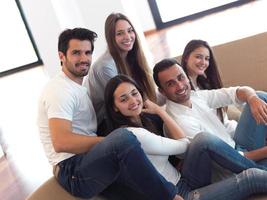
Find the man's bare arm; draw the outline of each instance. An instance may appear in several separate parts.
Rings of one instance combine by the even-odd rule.
[[[245,86],[241,87],[237,90],[237,97],[240,101],[247,102],[249,105],[253,116],[257,123],[258,124],[266,124],[267,126],[267,104],[257,96],[255,90],[249,87]]]
[[[255,150],[253,150],[248,152],[244,152],[244,156],[252,160],[257,161],[264,159],[266,159],[267,157],[267,148],[266,146]]]
[[[56,152],[66,152],[76,154],[87,152],[96,144],[102,140],[103,140],[103,137],[91,136],[82,135],[73,133],[72,130],[72,122],[68,120],[56,118],[51,118],[53,119],[49,119],[49,125],[51,136],[53,146]]]

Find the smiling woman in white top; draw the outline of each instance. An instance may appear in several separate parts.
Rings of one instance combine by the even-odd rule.
[[[138,139],[144,151],[151,162],[162,176],[177,186],[177,193],[186,199],[193,199],[196,194],[201,199],[241,199],[255,192],[262,192],[267,190],[267,185],[264,180],[260,180],[263,176],[267,178],[267,172],[262,170],[256,169],[244,170],[254,167],[265,169],[263,166],[259,166],[241,155],[230,146],[218,138],[212,135],[204,133],[199,135],[193,139],[185,157],[181,174],[168,162],[168,155],[175,155],[184,153],[187,149],[188,143],[183,131],[167,113],[163,108],[148,100],[143,101],[143,92],[134,80],[129,77],[122,75],[117,75],[110,80],[107,85],[105,91],[105,105],[110,122],[111,129],[122,127],[128,128]],[[216,184],[209,185],[211,182],[211,163],[212,159],[220,165],[234,172],[243,172],[235,176]],[[175,140],[163,137],[158,135],[159,131],[152,120],[145,113],[158,115],[164,123],[168,131],[168,136],[174,138]],[[261,189],[254,191],[255,184],[260,184]],[[223,191],[222,197],[218,197],[218,192]],[[253,177],[246,175],[252,171]],[[246,180],[250,183],[246,185]],[[220,151],[224,149],[227,151]]]
[[[192,40],[187,43],[184,49],[181,60],[181,65],[186,73],[190,80],[191,88],[194,90],[200,90],[207,89],[205,90],[218,89],[223,87],[223,85],[218,66],[216,61],[215,56],[210,46],[207,41],[201,40]],[[236,120],[229,120],[227,114],[228,107],[226,106],[224,107],[220,107],[214,110],[220,120],[224,125],[228,132],[232,135],[234,134],[237,124]],[[237,108],[233,106],[231,106],[228,108],[237,112]]]

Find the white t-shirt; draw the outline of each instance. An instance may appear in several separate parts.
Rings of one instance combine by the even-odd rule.
[[[104,93],[107,82],[113,77],[117,75],[118,75],[118,73],[115,62],[110,54],[107,49],[107,51],[96,60],[91,67],[88,75],[85,79],[83,85],[89,89],[90,90],[92,102],[97,115],[97,119],[98,123],[101,123],[104,118],[106,118],[106,113],[104,103]]]
[[[143,128],[129,127],[130,128],[126,128],[133,133],[141,144],[141,146],[149,159],[154,166],[163,177],[167,180],[171,182],[176,185],[178,182],[181,176],[179,172],[172,166],[168,160],[169,155],[176,155],[185,153],[187,149],[189,142],[189,140],[185,138],[179,140],[175,140],[163,137],[160,136],[150,132],[147,130]]]
[[[207,132],[213,134],[217,136],[234,148],[235,146],[235,142],[231,137],[230,133],[228,133],[226,128],[223,124],[218,118],[214,110],[214,109],[232,104],[241,104],[236,96],[236,91],[239,87],[232,87],[228,88],[224,88],[215,90],[206,90],[192,91],[191,96],[192,108],[167,100],[166,106],[166,110],[171,116],[181,127],[185,132],[188,138],[193,138],[197,134],[201,132]]]
[[[55,118],[65,119],[72,122],[72,130],[74,133],[86,135],[91,136],[95,136],[97,125],[96,116],[90,99],[87,93],[87,89],[80,85],[70,79],[62,72],[50,81],[45,87],[41,95],[39,100],[38,119],[38,123],[40,135],[41,142],[43,143],[44,149],[50,163],[54,165],[74,155],[70,153],[56,153],[54,149],[52,144],[51,137],[48,125],[48,119]]]

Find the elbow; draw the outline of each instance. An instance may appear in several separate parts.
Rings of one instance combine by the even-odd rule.
[[[56,153],[60,153],[63,152],[63,148],[59,145],[55,145],[55,143],[53,146]]]
[[[56,153],[59,153],[66,152],[65,149],[64,145],[58,142],[53,141],[55,142],[53,142],[53,147]]]

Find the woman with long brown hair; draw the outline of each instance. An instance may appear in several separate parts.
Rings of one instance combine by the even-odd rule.
[[[100,129],[104,127],[105,114],[104,103],[104,90],[108,80],[118,74],[123,74],[132,77],[140,86],[144,92],[146,97],[156,103],[156,92],[150,69],[148,65],[137,33],[131,21],[124,15],[120,13],[112,13],[107,18],[105,24],[105,35],[108,47],[106,52],[94,63],[89,73],[89,78],[88,76],[90,90],[93,104],[97,114],[98,122]]]
[[[210,46],[207,41],[201,40],[192,40],[187,43],[184,49],[181,60],[181,64],[190,81],[191,87],[194,90],[200,90],[204,89],[205,90],[218,89],[223,87],[223,85],[220,74],[219,70],[214,54]],[[219,119],[221,120],[228,131],[232,135],[234,134],[237,124],[237,122],[233,120],[229,120],[226,112],[229,107],[223,108],[218,108],[216,112]],[[232,106],[231,109],[238,110]]]

